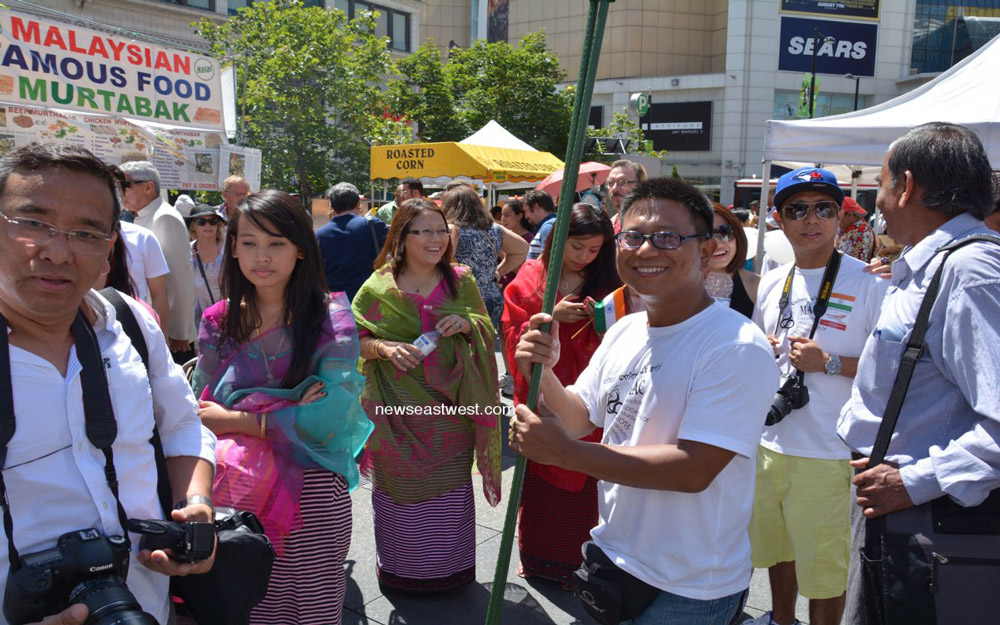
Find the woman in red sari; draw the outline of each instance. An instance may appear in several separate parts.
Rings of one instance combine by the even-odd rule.
[[[518,530],[520,556],[519,575],[542,577],[559,581],[568,586],[581,561],[581,546],[598,520],[598,505],[595,479],[584,474],[528,461],[520,505]],[[588,363],[600,340],[594,329],[592,315],[594,299],[599,301],[621,284],[615,265],[615,249],[613,227],[607,215],[589,204],[577,203],[573,208],[561,271],[556,305],[552,315],[559,323],[561,356],[553,371],[563,384],[572,384]],[[508,360],[514,363],[514,351],[530,317],[541,311],[552,244],[551,235],[541,258],[525,262],[505,291],[503,322]],[[513,366],[515,404],[526,401],[529,381]],[[603,430],[597,429],[583,440],[600,441]]]

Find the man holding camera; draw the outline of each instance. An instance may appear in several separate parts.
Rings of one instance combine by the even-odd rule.
[[[850,540],[850,451],[837,436],[836,423],[841,408],[850,396],[851,384],[864,343],[877,321],[887,282],[864,272],[865,264],[835,250],[843,193],[831,172],[809,166],[788,173],[779,178],[775,196],[776,219],[794,250],[795,262],[771,271],[761,279],[753,317],[773,346],[783,378],[771,408],[758,451],[754,509],[750,530],[753,567],[769,569],[773,609],[753,622],[759,625],[791,625],[798,622],[793,610],[798,592],[810,600],[810,624],[839,625],[844,607]]]
[[[87,150],[69,145],[29,144],[0,159],[0,307],[6,340],[0,358],[8,364],[10,375],[0,375],[5,407],[0,412],[0,446],[2,450],[5,530],[0,540],[0,582],[5,588],[3,624],[37,621],[52,613],[45,623],[75,623],[113,599],[105,590],[82,597],[79,588],[122,590],[122,577],[135,600],[114,609],[148,614],[145,620],[129,621],[167,623],[170,613],[168,576],[207,572],[212,566],[214,553],[202,561],[181,563],[177,552],[139,550],[139,535],[126,532],[125,519],[161,519],[163,514],[157,496],[157,470],[150,438],[155,424],[160,435],[176,509],[170,512],[173,522],[211,522],[213,514],[210,497],[214,467],[214,436],[199,422],[195,400],[180,368],[173,363],[164,338],[153,317],[140,306],[128,301],[148,344],[148,372],[117,319],[112,305],[91,289],[106,269],[122,205],[113,172]],[[53,584],[48,592],[16,583],[27,575],[49,576]]]

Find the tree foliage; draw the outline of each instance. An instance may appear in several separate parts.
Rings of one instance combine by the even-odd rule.
[[[458,141],[474,132],[493,119],[520,138],[540,150],[551,152],[561,157],[565,152],[573,104],[572,89],[558,89],[556,84],[565,79],[556,56],[547,50],[544,31],[526,35],[516,46],[503,42],[489,43],[479,40],[467,49],[454,48],[444,60],[432,41],[428,41],[413,54],[397,63],[397,78],[389,82],[387,100],[393,113],[406,115],[419,123],[419,137],[425,141]]]
[[[602,139],[611,138],[618,138],[631,141],[630,149],[632,153],[659,158],[664,158],[667,154],[666,150],[657,151],[653,149],[653,140],[647,140],[644,132],[638,124],[630,119],[627,112],[624,108],[621,112],[613,112],[613,120],[611,124],[602,128],[596,128],[588,127],[586,137]],[[595,148],[597,154],[604,154],[603,141],[597,141]]]
[[[198,33],[210,44],[213,54],[233,61],[238,77],[237,99],[246,129],[240,143],[263,150],[262,186],[297,190],[305,199],[313,196],[332,183],[344,180],[362,184],[368,180],[369,142],[392,142],[410,133],[403,122],[385,117],[380,88],[393,69],[385,37],[375,37],[373,16],[365,12],[349,22],[342,11],[303,6],[299,0],[277,0],[255,3],[220,25],[206,18],[197,24]]]

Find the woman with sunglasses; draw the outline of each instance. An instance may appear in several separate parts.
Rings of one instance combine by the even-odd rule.
[[[353,298],[353,310],[359,330],[366,383],[361,402],[376,427],[366,447],[361,469],[372,481],[372,503],[376,552],[376,572],[381,586],[405,592],[438,592],[475,581],[476,533],[472,467],[474,454],[488,504],[499,504],[501,493],[499,399],[493,328],[474,276],[468,267],[455,265],[449,229],[443,210],[428,200],[417,198],[404,201],[393,218],[384,246],[375,261],[375,270]]]
[[[726,300],[731,308],[751,319],[760,276],[743,268],[746,258],[748,243],[741,223],[731,211],[718,203],[713,203],[714,217],[712,234],[718,245],[709,264],[709,272],[706,276],[706,288],[711,296],[719,300]]]
[[[196,204],[187,220],[191,239],[191,259],[194,276],[195,300],[195,322],[200,324],[204,311],[220,299],[220,276],[224,258],[223,253],[223,239],[225,219],[208,204]]]

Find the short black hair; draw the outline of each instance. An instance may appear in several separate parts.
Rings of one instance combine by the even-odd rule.
[[[405,186],[411,191],[415,190],[420,192],[423,196],[423,183],[418,179],[409,177],[401,180],[400,184]]]
[[[122,207],[118,184],[115,174],[106,164],[85,148],[65,143],[52,143],[32,142],[14,150],[0,159],[0,197],[5,191],[6,184],[11,174],[20,171],[27,172],[48,169],[58,169],[88,174],[102,181],[106,184],[113,199],[112,232],[120,218]]]
[[[523,200],[525,208],[532,205],[537,205],[547,212],[556,212],[556,207],[552,197],[548,192],[541,190],[532,190],[525,194]]]
[[[345,182],[341,182],[329,188],[325,194],[333,211],[338,214],[355,209],[358,205],[360,201],[360,194],[357,188],[352,184]]]
[[[943,122],[930,122],[914,128],[891,144],[887,164],[891,180],[880,183],[896,186],[907,170],[912,173],[915,182],[925,193],[920,203],[926,208],[952,216],[967,212],[982,220],[991,213],[994,207],[992,172],[988,157],[978,136],[970,129],[964,126]]]
[[[632,206],[642,200],[652,199],[673,200],[683,205],[689,210],[692,224],[697,234],[702,234],[711,232],[714,215],[712,205],[702,192],[686,181],[679,179],[663,177],[649,179],[636,185],[631,192],[625,196],[621,209],[620,219],[623,220]]]

